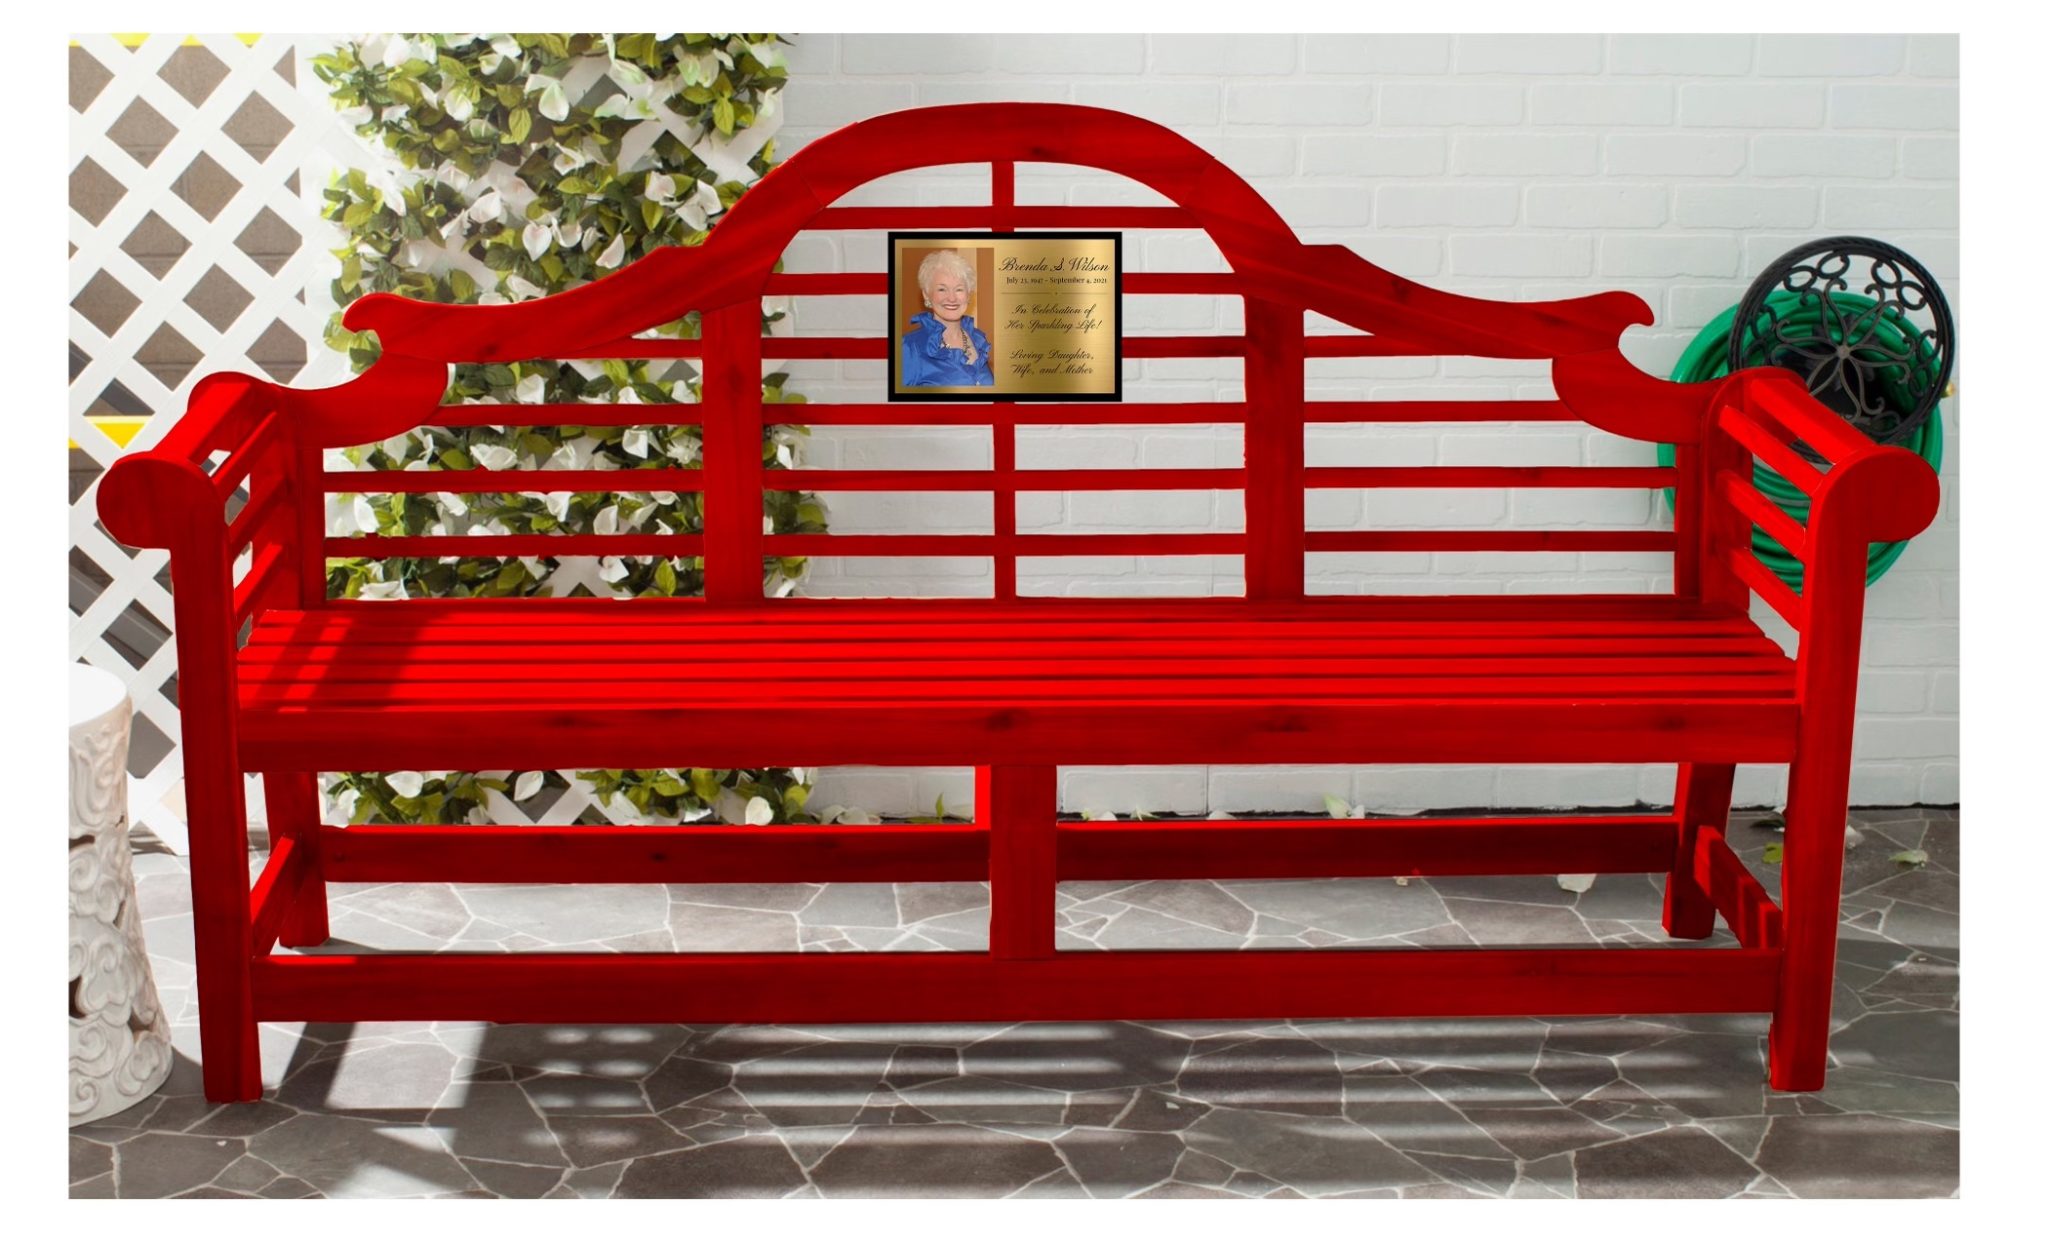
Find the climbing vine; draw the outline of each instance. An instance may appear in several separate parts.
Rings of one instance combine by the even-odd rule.
[[[409,34],[344,43],[311,62],[346,121],[389,157],[332,179],[321,212],[345,233],[331,290],[339,308],[372,291],[449,304],[517,302],[558,292],[610,273],[661,246],[701,244],[722,214],[774,163],[774,142],[748,133],[774,117],[787,76],[779,34]],[[522,425],[516,407],[545,403],[687,404],[698,396],[697,377],[680,361],[610,360],[457,365],[445,401],[509,406],[502,425],[427,427],[341,452],[360,470],[639,469],[698,466],[701,440],[686,412],[650,412],[645,426]],[[701,533],[700,494],[659,491],[459,494],[367,491],[333,498],[331,534]],[[702,593],[701,557],[497,557],[484,555],[330,559],[330,597],[684,596]],[[645,818],[759,823],[809,819],[802,771],[691,769],[579,772],[602,801],[622,796]],[[524,802],[560,776],[535,773],[343,774],[329,789],[354,822],[481,821],[488,789]],[[765,491],[764,518],[776,534],[825,531],[825,506],[810,493]],[[761,460],[768,470],[794,466],[808,429],[792,423],[764,429]],[[359,371],[377,358],[375,335],[347,331],[336,312],[325,337]],[[786,595],[804,575],[804,558],[766,558],[764,589]],[[764,378],[765,402],[800,404],[779,373]],[[667,337],[697,336],[696,314],[654,328]]]

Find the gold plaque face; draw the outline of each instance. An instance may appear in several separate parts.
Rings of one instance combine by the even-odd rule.
[[[889,233],[890,401],[1035,400],[1121,400],[1121,234],[1050,233],[959,234]]]

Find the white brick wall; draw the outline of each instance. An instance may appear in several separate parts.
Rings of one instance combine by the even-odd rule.
[[[1118,108],[1173,126],[1242,173],[1308,241],[1339,243],[1400,274],[1475,296],[1539,300],[1622,288],[1645,298],[1659,319],[1623,339],[1632,362],[1665,375],[1700,327],[1737,299],[1753,275],[1790,246],[1831,232],[1867,232],[1900,245],[1932,267],[1962,317],[1958,270],[1958,40],[1953,36],[1630,35],[1004,36],[798,35],[779,146],[785,157],[827,131],[885,110],[973,100],[1055,100]],[[1852,799],[1859,804],[1953,802],[1958,796],[1958,401],[1948,401],[1943,513],[1870,594]],[[1066,769],[1062,801],[1072,811],[1322,810],[1324,794],[1382,809],[1669,803],[1671,767],[1464,766],[1275,768]],[[1668,559],[1564,554],[1331,554],[1310,560],[1311,591],[1478,592],[1669,589]],[[1313,464],[1652,463],[1653,448],[1593,431],[1524,424],[1312,428],[1307,448]],[[1311,494],[1311,526],[1662,526],[1669,517],[1642,494],[1525,491],[1440,494]],[[1312,360],[1312,399],[1540,398],[1551,395],[1544,366],[1486,360]],[[1019,444],[1024,466],[1233,466],[1243,461],[1238,429],[1129,426],[1039,430]],[[1243,588],[1237,557],[1035,559],[1021,567],[1023,590],[1061,594],[1231,594]],[[1021,498],[1018,524],[1028,530],[1242,529],[1236,494],[1036,495]],[[985,467],[992,453],[986,432],[818,428],[809,455],[819,467]],[[987,562],[972,557],[820,561],[810,589],[816,594],[987,594]],[[828,769],[813,800],[902,813],[972,805],[970,772]],[[987,529],[988,507],[844,493],[829,497],[837,530]],[[1179,359],[1126,364],[1128,401],[1231,399],[1242,395],[1242,366],[1230,360]],[[1020,173],[1020,197],[1041,202],[1157,202],[1114,178],[1043,168]],[[1129,322],[1152,331],[1238,332],[1234,301],[1133,300]],[[1125,253],[1133,270],[1215,270],[1221,258],[1199,235],[1131,231]],[[790,270],[878,269],[880,239],[852,233],[807,235],[786,256]],[[798,389],[817,399],[875,399],[881,363],[794,363]],[[863,202],[974,202],[981,189],[967,169],[896,178]],[[840,331],[874,313],[861,299],[799,300],[799,331]],[[1737,802],[1774,805],[1784,797],[1783,766],[1750,766],[1738,773]]]

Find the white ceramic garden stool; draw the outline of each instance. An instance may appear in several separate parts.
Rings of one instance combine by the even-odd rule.
[[[72,1126],[113,1115],[145,1099],[163,1083],[172,1066],[172,1047],[143,942],[130,857],[126,773],[132,706],[122,681],[108,672],[73,663],[70,676],[70,822],[69,875],[70,1066],[69,1121]]]

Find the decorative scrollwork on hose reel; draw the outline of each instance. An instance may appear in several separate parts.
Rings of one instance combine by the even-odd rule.
[[[1845,236],[1815,240],[1782,255],[1749,286],[1730,329],[1729,357],[1741,366],[1783,366],[1803,376],[1812,395],[1879,443],[1896,444],[1912,436],[1929,417],[1946,390],[1954,361],[1955,325],[1945,296],[1926,268],[1899,248],[1873,238]],[[1815,460],[1819,457],[1802,443],[1796,447]]]

